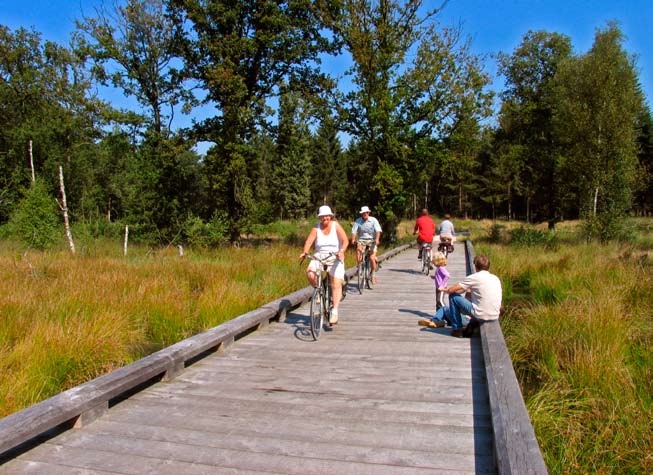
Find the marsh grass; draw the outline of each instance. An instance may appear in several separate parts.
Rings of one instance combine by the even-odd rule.
[[[0,248],[0,417],[9,414],[190,336],[217,325],[306,285],[304,267],[298,264],[299,248],[283,244],[253,247],[247,246],[199,252],[187,249],[182,259],[175,248],[156,249],[134,246],[125,258],[119,245],[100,241],[86,244],[74,258],[66,252],[24,252],[17,245],[2,241]],[[353,265],[354,257],[352,253],[348,257],[348,266]]]
[[[502,325],[508,346],[549,471],[553,474],[599,473],[604,474],[630,474],[653,473],[653,324],[653,263],[641,239],[626,247],[622,246],[579,243],[574,230],[567,229],[554,251],[544,244],[531,246],[483,243],[475,248],[491,256],[493,272],[501,277],[504,288],[504,310]]]

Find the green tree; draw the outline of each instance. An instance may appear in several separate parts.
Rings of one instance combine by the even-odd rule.
[[[16,237],[26,246],[38,249],[47,249],[63,237],[63,230],[54,199],[49,195],[47,186],[42,179],[37,179],[27,191],[12,213],[9,223],[10,233]]]
[[[87,146],[92,145],[102,134],[101,127],[106,123],[103,118],[106,111],[105,105],[94,99],[90,99],[91,79],[84,66],[84,59],[68,49],[51,42],[42,42],[39,33],[19,28],[14,32],[5,27],[0,27],[0,146],[0,173],[3,183],[2,204],[0,208],[0,222],[5,221],[10,211],[20,197],[20,190],[26,186],[30,178],[29,142],[32,141],[34,172],[54,187],[57,180],[58,167],[62,164],[69,184],[69,208],[75,210],[83,193],[76,183],[76,174],[88,173],[76,165]]]
[[[81,34],[77,35],[77,47],[79,51],[90,56],[94,63],[93,72],[100,82],[106,85],[110,84],[124,91],[125,95],[135,97],[139,103],[150,110],[149,121],[151,130],[159,134],[165,129],[169,129],[169,123],[165,123],[166,119],[171,120],[176,106],[181,102],[190,100],[191,95],[184,87],[184,78],[175,64],[180,61],[183,27],[167,17],[164,0],[128,0],[125,6],[114,5],[111,10],[97,9],[95,17],[85,17],[76,24]],[[164,113],[164,108],[170,107],[169,114]]]
[[[583,217],[590,218],[598,223],[597,236],[603,240],[610,239],[619,230],[615,228],[631,206],[637,160],[638,116],[643,109],[641,91],[638,82],[634,58],[627,54],[622,47],[624,37],[616,24],[610,22],[606,28],[597,30],[593,46],[588,53],[565,63],[559,68],[557,77],[556,130],[565,144],[564,165],[565,186],[574,191],[578,200],[577,204]]]
[[[187,25],[192,32],[186,37],[185,62],[188,74],[200,83],[207,93],[202,102],[217,106],[219,114],[198,124],[195,129],[197,137],[217,144],[205,157],[213,207],[227,211],[231,220],[231,239],[236,241],[254,210],[252,184],[255,179],[251,164],[256,161],[250,142],[256,131],[256,127],[264,121],[268,113],[266,105],[268,99],[278,94],[281,81],[309,86],[318,84],[321,78],[317,70],[320,54],[335,49],[335,43],[327,37],[331,19],[337,14],[337,3],[333,0],[318,2],[307,0],[280,1],[264,0],[249,0],[238,2],[219,0],[170,0],[177,25]]]
[[[408,185],[413,177],[411,157],[420,138],[428,136],[445,137],[453,130],[462,114],[482,116],[488,113],[489,97],[483,90],[489,79],[481,70],[480,60],[469,51],[469,42],[464,42],[459,29],[441,28],[433,21],[438,9],[424,12],[423,0],[345,0],[344,5],[345,11],[339,24],[341,34],[354,63],[349,73],[355,89],[338,102],[344,130],[358,139],[366,152],[362,158],[367,164],[367,202],[377,209],[384,225],[384,239],[394,240],[394,226],[405,211],[411,189]]]
[[[312,208],[317,209],[320,205],[327,204],[333,207],[340,216],[345,216],[349,207],[347,192],[347,168],[346,157],[343,151],[334,119],[328,115],[321,123],[315,135],[312,139],[311,151],[312,169]]]
[[[502,94],[502,103],[499,120],[500,128],[497,132],[495,140],[496,149],[495,154],[500,161],[520,175],[516,178],[522,183],[520,192],[526,200],[526,218],[529,222],[533,216],[537,219],[547,219],[552,227],[560,217],[560,197],[557,188],[557,159],[559,155],[559,143],[552,124],[554,103],[553,94],[553,80],[561,62],[571,56],[571,41],[567,36],[543,31],[529,31],[522,39],[521,43],[511,55],[499,54],[499,69],[505,78],[506,89]]]
[[[273,200],[276,204],[279,218],[295,218],[305,215],[310,203],[310,184],[311,174],[309,150],[309,144],[310,134],[306,126],[306,121],[302,120],[303,112],[299,96],[291,91],[285,90],[280,99],[279,116],[276,153],[277,159],[274,165],[273,174],[274,181],[273,190]]]

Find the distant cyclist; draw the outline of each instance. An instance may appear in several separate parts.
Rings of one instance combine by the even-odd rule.
[[[427,243],[432,243],[435,235],[435,224],[430,216],[427,209],[422,209],[419,216],[416,221],[414,228],[413,234],[417,234],[418,255],[418,259],[422,259],[422,246]]]
[[[377,269],[377,251],[380,241],[380,237],[382,230],[378,220],[370,215],[371,211],[368,206],[364,206],[359,211],[360,217],[356,219],[352,228],[351,241],[352,245],[357,244],[357,262],[360,263],[363,258],[363,251],[365,246],[369,246],[370,250],[371,276],[372,284],[378,283],[375,276]]]
[[[449,238],[452,242],[454,241],[455,231],[453,223],[450,221],[451,217],[450,214],[445,214],[443,220],[438,227],[438,232],[437,234],[441,237],[445,238]]]
[[[329,263],[329,273],[331,277],[331,284],[333,305],[329,319],[329,323],[334,324],[338,323],[338,310],[342,295],[342,289],[345,276],[345,252],[348,246],[348,241],[345,230],[335,221],[333,212],[329,206],[320,206],[318,213],[319,223],[312,228],[305,242],[300,259],[306,258],[312,246],[315,242],[315,252],[325,258],[331,253],[337,253],[331,257]],[[312,259],[306,271],[306,275],[310,285],[317,288],[318,276],[322,265],[319,260]]]

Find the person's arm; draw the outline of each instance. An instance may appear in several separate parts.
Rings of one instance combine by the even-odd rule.
[[[358,222],[359,221],[355,220],[351,231],[351,244],[353,245],[356,243],[357,239]]]
[[[375,244],[378,246],[380,245],[380,238],[381,232],[379,231],[380,232],[376,232]]]
[[[417,233],[419,229],[419,225],[417,221],[416,220],[413,232],[413,234],[416,234]]]
[[[345,256],[345,252],[348,246],[349,241],[345,232],[343,228],[337,223],[335,223],[337,227],[336,230],[337,235],[340,242],[340,249],[337,254],[337,258],[344,263]]]
[[[316,227],[313,227],[308,236],[304,244],[303,251],[301,255],[300,253],[300,260],[306,257],[310,251],[311,247],[315,241],[317,236],[317,231]]]
[[[375,232],[376,230],[375,237],[375,243],[378,247],[380,244],[380,238],[382,231],[382,229],[379,222],[375,218]]]
[[[466,290],[458,283],[454,285],[454,286],[446,288],[445,291],[450,295],[456,293],[460,293]]]

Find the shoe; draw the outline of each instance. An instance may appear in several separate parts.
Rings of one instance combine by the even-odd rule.
[[[421,260],[422,258],[421,252],[420,254],[418,254],[417,260]]]
[[[334,325],[338,323],[338,311],[336,310],[331,310],[331,312],[329,318],[329,323],[332,325]]]
[[[441,320],[436,320],[431,322],[434,324],[434,327],[439,328],[445,327],[445,322]]]
[[[463,329],[453,329],[451,333],[451,335],[452,337],[461,338],[463,337]]]
[[[424,326],[434,328],[435,326],[434,322],[428,319],[422,319],[418,321],[418,325],[420,326]]]
[[[377,284],[377,278],[374,276],[372,276],[371,281],[372,284],[375,285]]]

